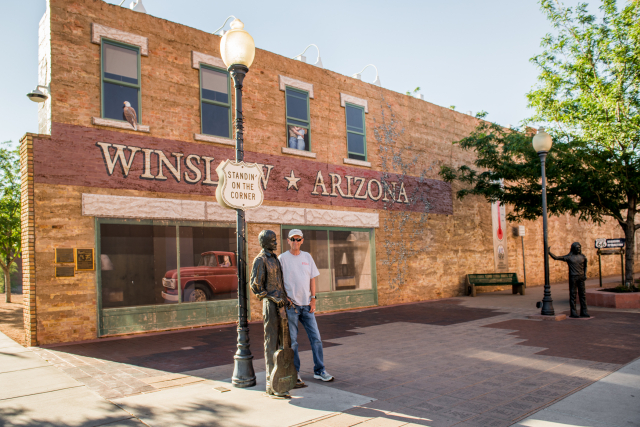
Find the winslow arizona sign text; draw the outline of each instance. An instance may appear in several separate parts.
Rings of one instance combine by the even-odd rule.
[[[235,150],[226,147],[166,140],[145,136],[124,135],[113,142],[113,132],[83,127],[83,139],[70,139],[54,132],[67,125],[56,124],[50,139],[38,140],[34,145],[34,154],[41,151],[48,155],[35,155],[34,159],[44,159],[35,164],[35,181],[46,183],[171,193],[214,195],[219,179],[215,169],[221,160],[232,158]],[[453,214],[451,186],[443,181],[396,174],[348,166],[329,164],[297,157],[245,152],[245,161],[256,163],[262,170],[259,182],[267,200],[274,201],[394,210],[403,210],[441,214]],[[70,158],[76,159],[72,167],[66,162]]]

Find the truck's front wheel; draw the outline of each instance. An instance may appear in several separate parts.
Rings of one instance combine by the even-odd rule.
[[[185,289],[184,302],[201,302],[209,300],[211,297],[209,292],[203,285],[199,284],[191,284]]]

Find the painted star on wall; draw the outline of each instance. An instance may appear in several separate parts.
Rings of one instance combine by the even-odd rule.
[[[286,176],[284,177],[288,182],[287,190],[294,187],[297,192],[299,190],[298,185],[298,181],[302,180],[301,179],[296,177],[293,170],[291,170],[290,176]]]

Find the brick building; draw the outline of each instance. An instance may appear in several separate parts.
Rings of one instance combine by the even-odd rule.
[[[50,97],[39,107],[39,135],[27,134],[21,142],[23,181],[23,281],[27,342],[32,345],[84,340],[119,334],[234,322],[237,314],[233,270],[235,243],[235,213],[216,204],[217,164],[235,156],[231,128],[233,97],[230,78],[220,57],[218,36],[96,0],[49,0],[39,27],[39,84],[50,85]],[[244,82],[245,160],[263,167],[264,206],[247,212],[249,261],[259,253],[257,234],[265,228],[277,231],[281,245],[289,228],[302,228],[306,234],[303,249],[312,253],[320,270],[318,311],[329,311],[458,296],[465,292],[465,274],[495,271],[492,207],[481,198],[454,199],[452,187],[438,178],[440,164],[469,164],[471,154],[451,145],[476,127],[476,118],[257,48],[256,58]],[[598,227],[564,216],[550,220],[552,246],[560,253],[568,241],[581,240],[591,263],[597,262],[589,241],[596,237],[618,237],[615,223]],[[529,287],[543,282],[541,223],[530,223],[525,241]],[[501,222],[508,269],[522,274],[521,239],[512,237],[511,225]],[[128,101],[137,112],[137,130],[122,117],[123,101]],[[198,266],[216,270],[213,289],[198,276]],[[250,314],[252,320],[261,318],[261,304],[251,295]],[[552,280],[562,280],[566,273],[564,266],[552,264]],[[604,273],[618,272],[615,260],[606,259]],[[183,283],[181,293],[172,277]]]

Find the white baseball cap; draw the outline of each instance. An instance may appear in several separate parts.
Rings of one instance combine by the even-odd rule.
[[[297,229],[293,229],[289,232],[288,237],[288,238],[292,238],[294,236],[298,236],[303,237],[303,234],[301,230]]]

